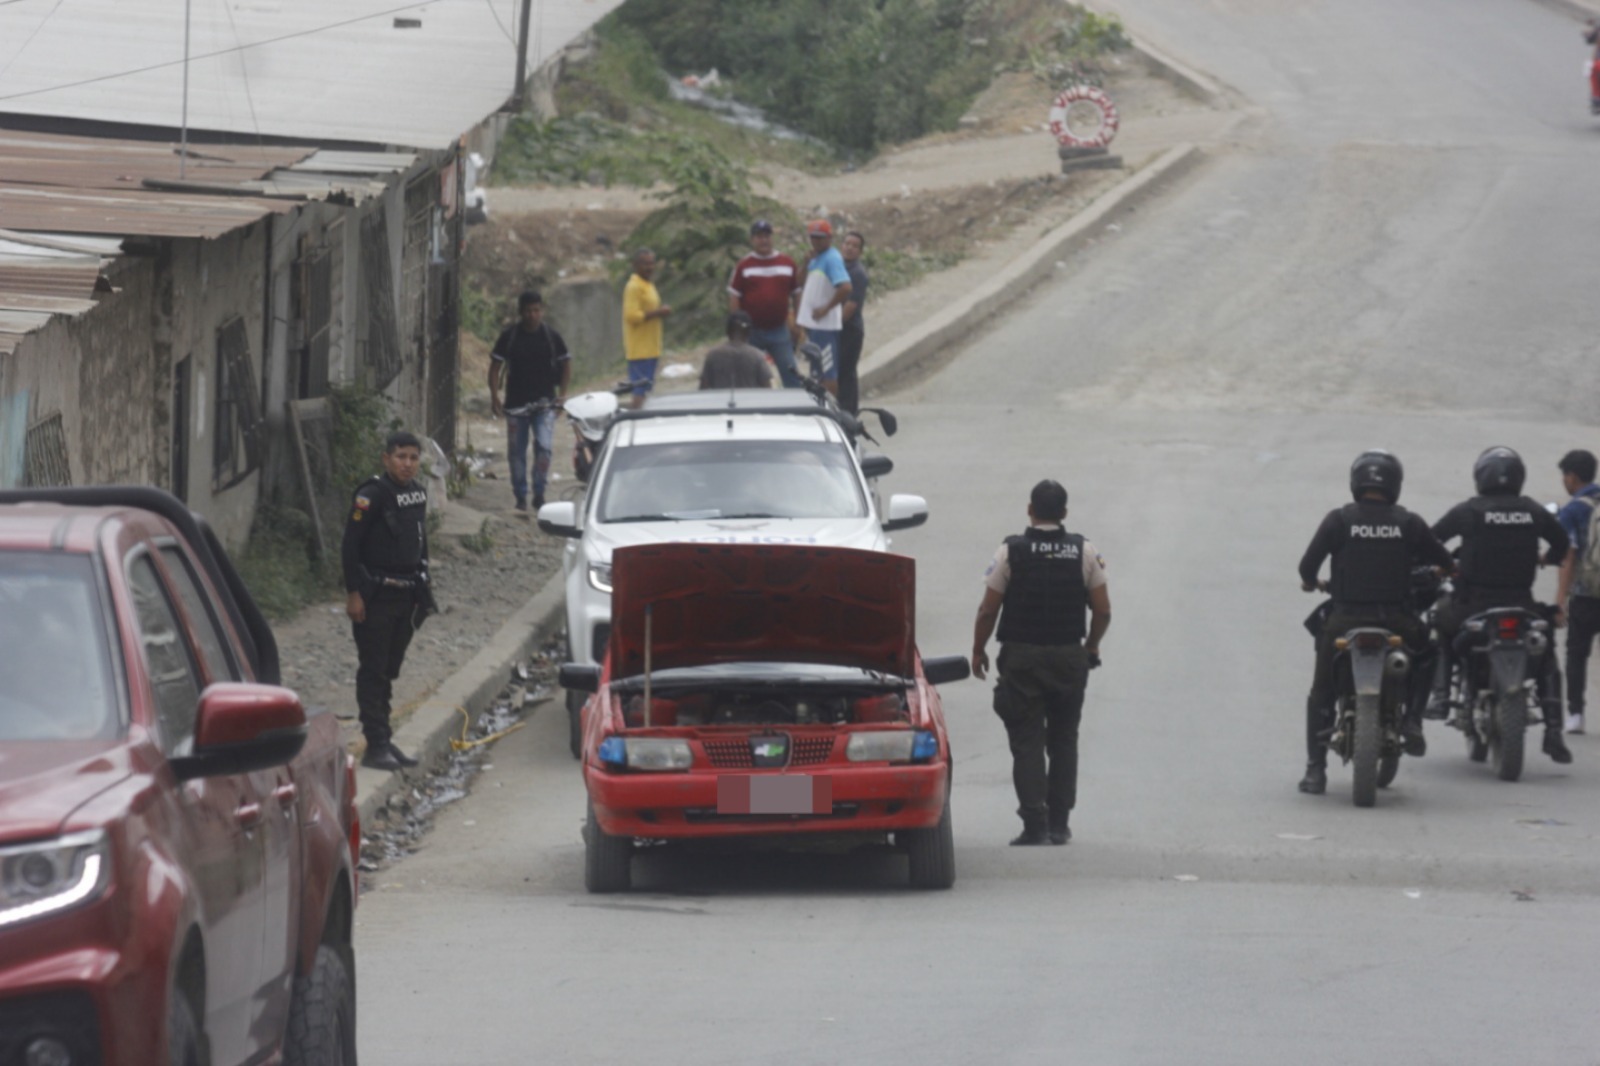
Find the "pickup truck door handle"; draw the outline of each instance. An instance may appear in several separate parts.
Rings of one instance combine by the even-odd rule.
[[[297,797],[297,786],[291,781],[274,788],[273,795],[281,807],[287,808],[294,804]]]
[[[261,808],[260,803],[243,803],[236,808],[235,815],[236,820],[241,827],[246,830],[252,830],[258,826],[261,820]]]

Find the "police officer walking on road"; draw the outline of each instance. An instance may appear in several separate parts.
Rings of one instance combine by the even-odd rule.
[[[975,622],[972,670],[981,681],[990,665],[985,648],[998,623],[999,654],[993,708],[1006,727],[1013,758],[1013,779],[1024,829],[1011,845],[1066,844],[1071,836],[1069,817],[1076,800],[1078,735],[1088,671],[1099,664],[1099,647],[1112,619],[1105,564],[1089,541],[1063,528],[1069,494],[1059,482],[1045,479],[1033,487],[1028,510],[1030,525],[1022,534],[1008,537],[997,552],[984,580],[986,588]]]
[[[1306,706],[1307,767],[1298,789],[1308,794],[1322,794],[1326,788],[1327,738],[1333,727],[1335,641],[1353,628],[1375,625],[1401,636],[1413,650],[1422,651],[1427,643],[1426,626],[1408,604],[1412,567],[1419,563],[1449,569],[1454,560],[1421,518],[1398,505],[1404,470],[1398,458],[1384,450],[1371,450],[1358,455],[1350,469],[1350,489],[1354,502],[1327,513],[1298,565],[1303,591],[1321,588],[1318,577],[1323,560],[1331,557],[1331,609],[1317,637],[1314,678]],[[1407,755],[1422,756],[1426,750],[1422,724],[1410,700],[1402,724],[1403,747]]]
[[[1441,543],[1460,537],[1459,579],[1453,599],[1441,605],[1436,617],[1440,638],[1439,666],[1428,711],[1429,717],[1446,718],[1454,639],[1468,617],[1496,607],[1539,609],[1531,593],[1540,561],[1539,540],[1550,545],[1542,560],[1546,565],[1562,565],[1569,548],[1569,537],[1559,521],[1535,501],[1521,494],[1526,475],[1525,463],[1514,449],[1498,445],[1485,450],[1474,463],[1473,476],[1478,495],[1455,506],[1431,528]],[[1539,688],[1545,711],[1544,752],[1559,764],[1573,761],[1562,736],[1559,671],[1551,655]]]
[[[342,561],[347,597],[346,613],[351,620],[359,658],[356,686],[360,723],[367,742],[361,765],[389,772],[418,764],[392,743],[391,710],[392,682],[398,677],[406,650],[418,625],[435,609],[429,583],[426,527],[427,497],[425,488],[415,480],[420,465],[420,440],[408,431],[395,431],[388,436],[382,458],[384,473],[368,479],[356,490],[342,541]]]

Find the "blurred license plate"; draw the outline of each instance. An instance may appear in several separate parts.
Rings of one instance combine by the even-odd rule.
[[[718,813],[728,815],[828,814],[832,812],[831,779],[825,776],[783,774],[779,775],[723,775],[718,778]]]

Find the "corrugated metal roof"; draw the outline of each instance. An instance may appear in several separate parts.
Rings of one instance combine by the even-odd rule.
[[[210,195],[184,195],[162,192],[75,190],[32,186],[0,185],[0,228],[68,233],[181,238],[216,238],[271,214],[292,211],[295,205],[293,201]]]
[[[245,4],[221,0],[193,0],[189,52],[189,125],[195,130],[443,149],[499,108],[512,93],[516,61],[514,29],[519,0],[341,0],[276,0]],[[167,0],[29,0],[0,5],[0,112],[75,118],[177,129],[181,122],[185,5]],[[587,29],[621,0],[537,0],[531,31],[529,69]],[[420,21],[420,26],[402,28],[397,21]]]

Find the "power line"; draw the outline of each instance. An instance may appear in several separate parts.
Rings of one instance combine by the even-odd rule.
[[[241,57],[240,66],[240,72],[253,126],[255,128],[258,144],[264,143],[253,99],[246,62]],[[223,5],[236,42],[242,49],[243,45],[232,11],[232,4],[226,0]]]
[[[493,0],[485,0],[485,2],[503,34],[515,50],[516,44],[516,39],[511,30],[506,27],[494,5]],[[513,14],[513,24],[515,24],[516,18]]]
[[[0,76],[4,75],[29,46],[62,5],[63,0],[56,0],[53,5],[6,64],[0,68]]]
[[[416,2],[339,21],[331,24],[288,33],[275,37],[192,56],[189,61],[205,60],[302,37],[309,36],[370,20],[436,4],[440,0],[421,0]],[[0,95],[0,101],[24,98],[132,76],[181,65],[186,61],[178,59],[41,88]],[[62,0],[55,0],[58,8]]]

